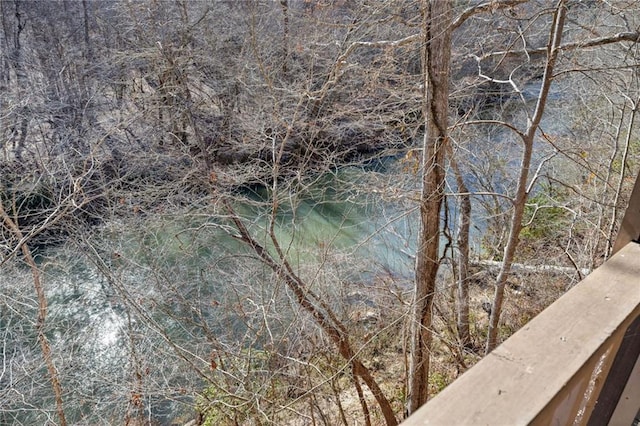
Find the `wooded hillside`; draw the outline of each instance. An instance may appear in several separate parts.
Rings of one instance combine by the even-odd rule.
[[[0,1],[0,282],[0,333],[3,351],[0,372],[0,423],[5,424],[237,424],[396,424],[602,262],[610,253],[628,194],[639,168],[640,142],[635,120],[640,100],[638,65],[640,8],[635,1],[538,0],[384,1],[353,0],[205,1],[37,1]]]

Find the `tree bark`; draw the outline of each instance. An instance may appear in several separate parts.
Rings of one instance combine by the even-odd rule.
[[[540,94],[533,114],[529,121],[526,133],[520,134],[524,146],[521,160],[519,177],[513,206],[514,210],[510,222],[510,229],[507,243],[504,250],[503,265],[496,279],[495,293],[491,313],[485,350],[486,354],[490,353],[497,345],[498,328],[503,302],[505,285],[511,269],[519,242],[519,236],[521,229],[525,206],[528,196],[528,178],[532,157],[534,140],[543,115],[553,77],[553,72],[560,46],[566,13],[565,0],[559,0],[554,13],[553,22],[547,46],[547,55]]]
[[[38,304],[38,310],[36,322],[37,335],[52,386],[56,407],[57,414],[60,422],[60,426],[67,426],[63,405],[62,392],[62,387],[58,376],[58,372],[52,357],[51,348],[45,333],[45,327],[47,312],[47,301],[43,285],[41,280],[40,271],[25,240],[22,232],[15,221],[8,214],[0,202],[0,218],[6,227],[20,242],[21,246],[20,248],[24,256],[26,262],[30,267],[33,277],[33,281],[36,292]]]
[[[289,9],[288,0],[280,0],[280,2],[282,13],[283,28],[282,43],[282,73],[284,78],[287,78],[288,71],[289,49]]]
[[[457,313],[456,317],[458,337],[461,346],[465,348],[471,348],[471,340],[469,322],[469,284],[468,279],[470,259],[469,254],[470,229],[471,217],[471,206],[470,193],[465,182],[454,156],[452,154],[450,162],[451,167],[455,175],[458,192],[459,206],[459,215],[457,228],[457,242],[456,246],[457,264]]]
[[[20,0],[14,0],[15,11],[14,15],[15,23],[15,28],[13,38],[13,43],[11,56],[16,77],[18,93],[21,98],[26,98],[27,74],[24,66],[21,40],[21,36],[26,25],[23,17]],[[20,108],[20,124],[15,126],[20,129],[18,138],[14,145],[14,154],[15,158],[19,163],[23,162],[22,154],[25,148],[28,131],[28,126],[30,113],[28,105],[25,105]]]
[[[436,289],[436,278],[439,266],[440,214],[444,193],[445,175],[444,166],[446,147],[448,139],[448,91],[451,49],[451,23],[452,5],[448,0],[430,0],[425,3],[425,20],[424,27],[425,47],[423,59],[424,81],[425,88],[423,105],[425,121],[425,134],[423,142],[422,175],[422,189],[420,205],[421,229],[416,257],[415,298],[412,315],[412,333],[408,396],[408,415],[414,412],[428,400],[428,382],[430,362],[430,351],[432,339],[432,307]]]
[[[607,234],[608,238],[606,242],[604,257],[606,260],[611,255],[615,241],[616,235],[615,227],[618,223],[618,210],[617,206],[622,193],[622,190],[628,166],[627,167],[628,162],[627,159],[630,153],[631,138],[632,138],[638,106],[640,99],[639,97],[636,102],[629,98],[628,100],[631,104],[630,116],[628,121],[622,154],[620,169],[618,181],[615,193],[614,193],[612,213]]]
[[[310,289],[304,283],[301,279],[293,270],[285,258],[280,254],[279,262],[257,241],[251,235],[249,231],[228,202],[224,202],[225,207],[239,234],[237,238],[247,244],[253,250],[263,263],[281,277],[294,294],[298,304],[309,314],[313,317],[315,322],[332,341],[336,346],[340,355],[349,363],[355,380],[361,378],[370,390],[377,402],[388,426],[394,426],[398,424],[393,408],[369,370],[359,358],[351,345],[348,333],[343,323],[339,321],[332,310]],[[279,247],[275,248],[280,253]]]

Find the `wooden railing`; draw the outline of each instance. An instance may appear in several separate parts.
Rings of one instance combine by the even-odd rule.
[[[444,426],[467,425],[624,425],[631,426],[640,416],[640,246],[640,176],[636,183],[615,244],[612,257],[436,396],[405,421],[404,426],[431,425]]]

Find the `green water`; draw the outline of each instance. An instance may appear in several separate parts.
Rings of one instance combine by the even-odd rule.
[[[203,389],[202,377],[194,373],[192,366],[206,365],[213,347],[231,355],[262,347],[292,333],[293,319],[300,316],[299,308],[275,272],[263,264],[246,244],[239,240],[226,211],[220,204],[206,203],[166,214],[157,214],[109,222],[82,239],[39,255],[49,305],[47,332],[66,394],[68,420],[72,423],[108,424],[125,418],[128,397],[136,371],[147,371],[145,379],[149,384],[147,410],[156,421],[168,424],[187,408],[192,395],[173,395],[175,388]],[[417,222],[409,201],[384,199],[380,186],[388,174],[352,166],[315,178],[309,183],[271,188],[247,188],[238,192],[230,204],[253,235],[281,264],[270,236],[270,226],[290,266],[312,290],[322,295],[339,312],[350,299],[367,300],[367,287],[390,275],[407,286],[413,271],[413,255]],[[0,313],[7,370],[16,373],[0,376],[0,388],[10,389],[0,395],[1,423],[43,424],[54,409],[50,385],[43,379],[34,385],[31,377],[46,377],[33,323],[25,319],[36,317],[37,307],[29,271],[19,266],[3,269]],[[29,394],[31,403],[26,404],[19,395]],[[274,196],[279,201],[274,212]]]

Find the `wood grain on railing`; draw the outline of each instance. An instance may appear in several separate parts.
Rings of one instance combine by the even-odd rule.
[[[619,249],[612,257],[463,375],[405,421],[406,426],[429,425],[453,426],[458,425],[576,425],[587,424],[592,414],[599,414],[596,404],[608,376],[621,348],[627,346],[630,340],[638,339],[638,335],[630,336],[628,331],[640,315],[640,244],[630,243]],[[627,378],[621,377],[616,385],[624,387]],[[623,419],[623,424],[632,424],[634,413],[630,419]]]

